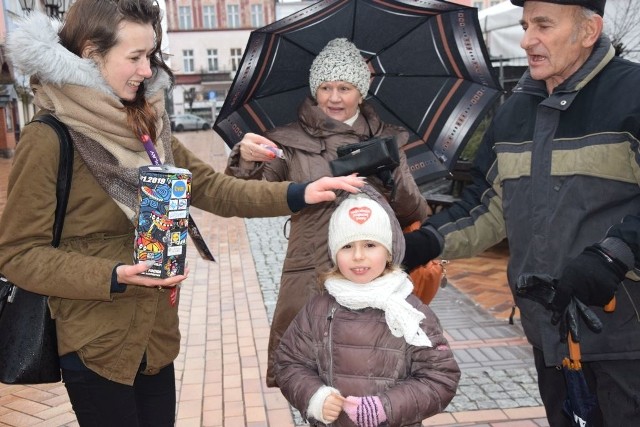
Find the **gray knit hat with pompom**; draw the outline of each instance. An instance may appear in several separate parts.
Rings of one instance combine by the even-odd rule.
[[[362,96],[366,97],[370,84],[370,79],[371,75],[368,65],[362,57],[358,48],[346,38],[338,38],[330,41],[315,58],[311,66],[310,71],[309,83],[312,96],[315,98],[318,87],[324,82],[344,81],[356,86]]]

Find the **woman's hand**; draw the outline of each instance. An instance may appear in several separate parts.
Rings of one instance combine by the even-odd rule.
[[[305,190],[304,197],[305,203],[312,204],[329,201],[332,201],[336,199],[336,193],[332,190],[344,190],[351,193],[358,193],[360,188],[364,186],[366,178],[357,176],[357,174],[351,174],[353,175],[338,177],[324,177],[312,182],[308,184]]]
[[[116,268],[117,282],[121,284],[151,287],[174,287],[183,281],[188,277],[189,271],[188,266],[185,266],[185,271],[183,275],[178,275],[162,279],[140,275],[151,267],[152,263],[140,262],[142,263],[131,265],[121,265]]]
[[[335,393],[331,393],[325,400],[323,404],[322,416],[327,422],[331,423],[335,421],[338,417],[342,410],[345,399],[344,397],[340,395]]]
[[[277,145],[265,137],[252,133],[246,133],[240,142],[240,155],[241,159],[247,162],[261,162],[270,161],[276,158],[275,150],[269,149],[272,148],[277,149]]]

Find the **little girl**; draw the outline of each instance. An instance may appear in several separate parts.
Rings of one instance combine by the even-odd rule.
[[[328,293],[313,298],[297,316],[284,335],[275,356],[276,379],[284,396],[313,425],[373,427],[380,426],[421,426],[422,420],[443,411],[456,393],[460,372],[436,315],[412,293],[413,286],[409,278],[398,266],[405,252],[402,232],[393,212],[364,194],[346,198],[332,214],[329,227],[328,245],[335,268],[327,274],[324,285]]]

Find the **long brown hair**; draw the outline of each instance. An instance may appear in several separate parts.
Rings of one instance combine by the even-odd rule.
[[[151,69],[155,71],[162,69],[169,75],[172,86],[175,82],[173,74],[163,58],[161,50],[162,38],[161,17],[161,9],[155,0],[75,0],[65,16],[64,23],[59,33],[60,43],[68,50],[81,57],[85,48],[90,45],[94,54],[104,57],[118,42],[118,32],[122,21],[152,25],[155,33],[155,46],[150,56]],[[144,82],[139,88],[136,97],[133,101],[122,101],[127,115],[127,122],[137,136],[146,133],[155,141],[157,137],[156,118],[155,112],[145,97],[145,87]]]

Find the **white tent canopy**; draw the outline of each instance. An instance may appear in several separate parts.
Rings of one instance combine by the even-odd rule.
[[[527,65],[524,51],[520,48],[519,44],[523,31],[519,23],[522,16],[522,8],[514,5],[509,1],[504,1],[496,5],[482,10],[478,12],[478,16],[481,29],[484,36],[488,52],[491,58],[503,58],[512,65]]]
[[[504,1],[496,5],[482,10],[478,12],[479,21],[485,40],[489,54],[492,59],[501,58],[505,59],[505,64],[512,65],[527,65],[523,50],[519,46],[523,31],[519,22],[522,16],[522,8],[514,5],[509,1]],[[640,27],[634,23],[640,21],[640,0],[608,0],[605,9],[605,33],[610,35],[617,31],[623,31],[622,40],[628,51],[625,54],[625,58],[640,62]],[[621,30],[621,26],[629,26],[629,31]]]

